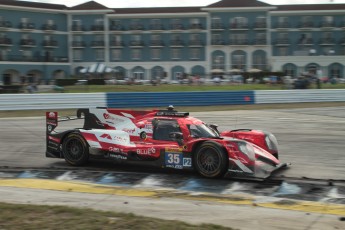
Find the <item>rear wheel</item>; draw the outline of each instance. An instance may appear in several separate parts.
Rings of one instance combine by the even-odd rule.
[[[76,133],[70,133],[66,138],[63,143],[62,148],[65,161],[71,165],[75,166],[79,166],[83,165],[88,161],[89,157],[89,149],[87,143],[83,137],[80,134]]]
[[[197,150],[194,159],[194,165],[198,173],[203,176],[209,178],[215,178],[220,177],[224,175],[227,169],[228,164],[227,155],[222,146],[217,143],[208,141],[201,144],[201,145]]]

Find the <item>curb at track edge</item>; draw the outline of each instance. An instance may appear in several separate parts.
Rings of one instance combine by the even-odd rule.
[[[107,194],[111,195],[135,197],[152,198],[164,198],[181,199],[197,201],[210,202],[233,205],[243,205],[266,208],[279,209],[294,211],[308,212],[341,216],[345,216],[345,205],[310,201],[302,201],[290,199],[273,197],[255,196],[247,194],[214,194],[202,192],[199,193],[186,191],[180,191],[166,188],[158,189],[124,187],[109,185],[70,181],[59,181],[47,179],[0,179],[0,187],[8,187],[51,190],[65,192],[75,192],[97,194]]]

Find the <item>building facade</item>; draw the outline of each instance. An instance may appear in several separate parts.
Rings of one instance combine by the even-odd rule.
[[[296,77],[305,72],[317,73],[321,76],[336,77],[344,77],[345,57],[345,4],[291,5],[271,5],[255,0],[223,0],[205,7],[128,8],[108,8],[93,1],[72,7],[62,5],[8,0],[0,0],[0,80],[5,84],[19,84],[25,82],[36,82],[48,83],[52,80],[85,74],[84,69],[100,62],[102,67],[110,67],[115,72],[108,72],[109,68],[94,68],[91,72],[108,78],[116,76],[122,78],[128,77],[145,80],[156,78],[164,78],[174,80],[185,74],[197,75],[208,78],[214,72],[226,74],[243,71],[282,71],[291,76]]]

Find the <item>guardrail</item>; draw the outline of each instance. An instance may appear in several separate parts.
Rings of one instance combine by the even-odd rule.
[[[221,91],[189,92],[163,92],[147,93],[139,92],[117,93],[68,93],[46,94],[0,94],[0,110],[26,110],[49,109],[66,109],[95,107],[129,108],[142,107],[159,107],[166,106],[171,104],[175,106],[198,106],[221,105],[238,105],[278,103],[322,102],[345,102],[345,90],[340,89],[320,90],[269,90],[247,91]]]

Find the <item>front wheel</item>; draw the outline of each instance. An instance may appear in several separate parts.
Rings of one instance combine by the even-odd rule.
[[[213,142],[208,141],[201,144],[201,145],[197,150],[194,159],[195,160],[194,164],[196,169],[199,174],[205,177],[209,178],[213,178],[222,177],[225,173],[227,169],[228,164],[227,155],[225,151],[220,144]]]
[[[83,165],[88,161],[89,157],[89,149],[86,141],[85,140],[80,134],[76,133],[70,133],[63,142],[62,147],[63,154],[66,162],[71,165],[75,166],[79,166]]]

